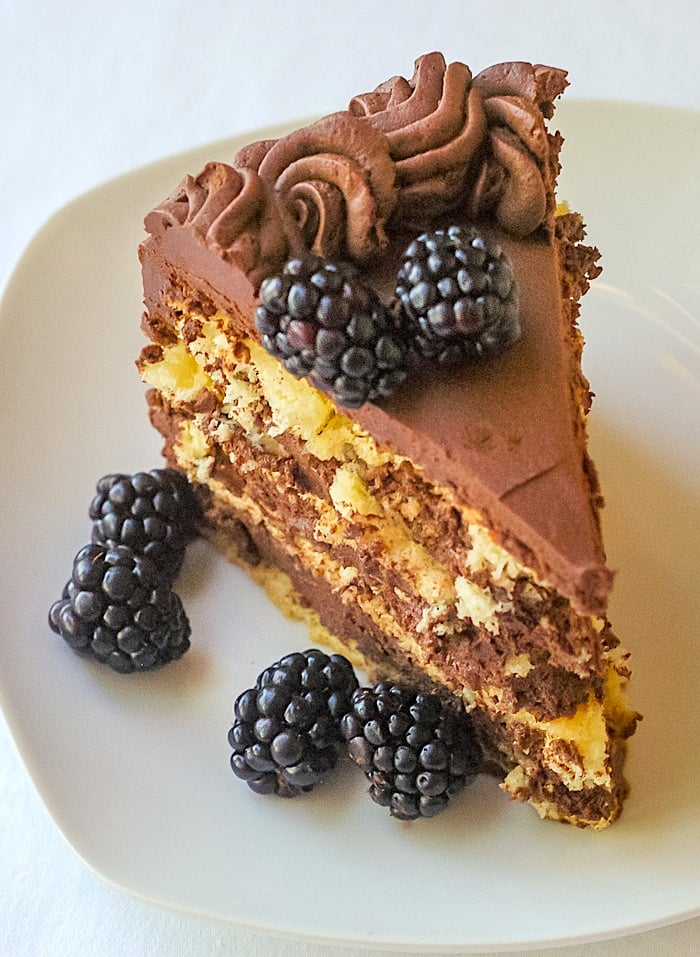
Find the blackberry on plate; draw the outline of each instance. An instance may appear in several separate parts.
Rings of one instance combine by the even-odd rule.
[[[96,493],[89,507],[89,516],[93,520],[92,541],[98,544],[125,545],[151,559],[168,579],[174,580],[181,566],[187,545],[196,537],[199,523],[199,507],[188,480],[181,472],[170,467],[132,474],[116,473],[104,476],[97,482]]]
[[[111,546],[93,543],[83,546],[75,557],[71,577],[64,588],[61,599],[54,602],[49,611],[49,624],[53,631],[61,635],[76,653],[93,658],[122,673],[154,669],[182,656],[189,647],[190,625],[179,597],[171,588],[151,559],[124,545]]]
[[[364,772],[370,783],[369,794],[375,802],[388,808],[393,817],[404,820],[432,817],[446,809],[451,801],[478,773],[480,766],[480,751],[467,713],[443,702],[438,696],[423,693],[399,684],[384,682],[372,688],[361,687],[353,693],[350,709],[341,721],[341,731],[351,757]]]
[[[339,728],[340,720],[350,706],[351,695],[358,685],[352,666],[346,658],[337,654],[328,655],[316,648],[302,652],[289,654],[273,664],[259,675],[254,686],[239,695],[234,703],[234,722],[229,731],[228,740],[233,752],[230,759],[232,771],[257,793],[292,797],[312,789],[335,766],[342,741]]]
[[[499,355],[521,336],[517,287],[511,262],[497,243],[488,242],[475,228],[450,225],[448,229],[420,234],[405,250],[397,277],[396,297],[413,330],[412,339],[417,354],[443,365],[487,359]]]
[[[265,279],[260,288],[260,303],[255,314],[255,322],[265,348],[274,356],[280,359],[287,370],[297,377],[308,376],[316,387],[331,394],[338,404],[348,407],[358,407],[368,401],[392,394],[406,378],[406,347],[401,320],[382,304],[374,290],[360,282],[351,266],[334,264],[310,255],[305,258],[287,261],[282,274]]]

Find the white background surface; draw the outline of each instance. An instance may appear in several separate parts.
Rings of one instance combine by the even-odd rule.
[[[442,49],[448,59],[463,59],[476,71],[498,60],[521,58],[567,67],[572,85],[566,97],[602,97],[700,108],[700,16],[696,2],[523,2],[452,0],[334,3],[201,0],[196,4],[183,2],[59,3],[48,0],[0,0],[0,288],[35,232],[62,204],[107,178],[188,147],[269,124],[343,107],[352,94],[367,90],[393,73],[410,74],[414,57],[431,49]],[[4,725],[0,726],[0,954],[14,955],[181,955],[238,954],[259,957],[328,957],[336,948],[271,939],[161,911],[117,893],[92,875],[65,844],[33,790]],[[700,948],[700,919],[621,940],[561,950],[572,957],[695,954]]]

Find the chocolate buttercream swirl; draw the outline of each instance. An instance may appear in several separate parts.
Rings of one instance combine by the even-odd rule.
[[[543,117],[552,115],[554,99],[567,85],[564,71],[522,63],[503,63],[484,71],[473,80],[469,69],[459,62],[446,65],[441,53],[432,53],[418,59],[412,81],[396,76],[372,92],[351,99],[349,110],[385,133],[390,142],[401,192],[395,219],[414,221],[425,211],[437,215],[461,207],[472,219],[490,215],[507,231],[519,238],[529,234],[545,223],[551,210],[548,200],[550,194],[549,145]]]
[[[525,63],[498,64],[482,72],[473,81],[483,97],[488,131],[468,204],[468,212],[475,218],[492,214],[502,227],[516,237],[525,237],[548,220],[553,212],[553,185],[556,174],[550,161],[550,150],[544,118],[553,114],[553,100],[567,87],[566,72],[557,69]]]
[[[386,138],[377,131],[370,130],[349,113],[336,113],[276,141],[259,161],[257,172],[271,202],[268,215],[279,218],[294,253],[310,248],[320,255],[330,258],[340,253],[362,261],[388,244],[384,225],[396,206],[395,170]],[[233,162],[236,167],[241,161],[240,153]],[[244,153],[243,159],[249,162],[249,155]]]
[[[349,104],[350,113],[364,116],[369,124],[386,134],[396,166],[400,195],[395,219],[414,221],[427,209],[433,216],[458,205],[463,198],[470,171],[481,145],[486,127],[486,119],[480,95],[471,85],[471,72],[464,64],[456,62],[447,66],[441,54],[433,53],[418,59],[411,82],[397,76],[370,93],[355,97]]]
[[[263,252],[258,229],[259,210],[265,201],[264,191],[258,177],[247,170],[237,170],[228,164],[211,162],[196,177],[186,176],[171,196],[146,217],[146,229],[153,229],[155,216],[166,228],[187,223],[206,240],[208,244],[236,260],[242,269],[247,272],[254,269]],[[286,252],[286,242],[278,240],[276,254],[272,252],[269,239],[266,245],[266,257],[276,258]]]
[[[171,196],[147,217],[146,228],[154,228],[156,216],[163,226],[188,224],[225,258],[234,260],[256,285],[281,266],[285,259],[310,249],[325,258],[351,258],[361,261],[373,256],[389,242],[384,228],[396,205],[395,167],[386,137],[347,112],[332,115],[277,140],[257,141],[236,153],[233,164],[209,163],[197,177],[186,177]]]
[[[418,58],[412,78],[393,77],[374,90],[351,99],[348,110],[335,113],[279,139],[258,141],[237,152],[232,164],[209,163],[197,177],[187,177],[169,199],[152,213],[166,230],[170,224],[188,225],[225,258],[236,262],[255,285],[281,267],[285,259],[309,249],[324,257],[366,261],[387,245],[387,230],[408,225],[422,227],[449,212],[466,219],[492,216],[502,228],[520,238],[551,222],[556,157],[543,121],[553,112],[553,100],[567,86],[564,71],[522,63],[499,64],[473,78],[468,67],[458,62],[447,65],[439,52]]]

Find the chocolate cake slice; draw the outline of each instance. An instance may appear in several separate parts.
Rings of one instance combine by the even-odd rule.
[[[141,247],[146,309],[142,326],[149,339],[137,363],[148,388],[151,421],[165,438],[164,457],[195,483],[204,508],[207,534],[232,560],[244,566],[284,611],[307,622],[314,639],[342,650],[371,675],[398,678],[460,698],[472,713],[487,763],[513,797],[530,802],[542,816],[600,829],[618,817],[627,790],[622,770],[626,743],[638,716],[626,707],[627,660],[605,616],[611,584],[599,527],[600,489],[587,449],[586,420],[591,398],[580,364],[579,300],[599,271],[597,250],[585,244],[582,218],[555,201],[561,136],[547,128],[567,76],[559,69],[519,62],[496,65],[473,77],[468,67],[434,53],[418,59],[411,80],[396,76],[337,112],[279,139],[257,142],[185,179],[145,220],[149,235]],[[405,252],[417,235],[474,228],[490,248],[506,252],[515,276],[521,337],[487,361],[443,363],[428,356],[407,366],[406,381],[366,401],[348,401],[301,368],[261,330],[259,306],[262,284],[316,255],[322,262],[351,263],[356,280],[375,292],[392,317],[402,312],[395,288]]]

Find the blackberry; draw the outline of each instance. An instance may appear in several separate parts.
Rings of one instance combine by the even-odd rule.
[[[397,277],[396,296],[401,308],[413,330],[412,342],[418,355],[444,365],[487,359],[501,354],[521,336],[517,287],[511,263],[498,244],[490,243],[474,229],[469,227],[452,226],[447,229],[421,234],[405,250]]]
[[[181,566],[187,545],[196,537],[199,523],[199,507],[190,485],[184,475],[175,469],[165,468],[136,473],[132,475],[118,473],[106,475],[99,480],[89,510],[89,516],[93,520],[92,541],[98,544],[125,545],[152,560],[169,580],[174,580]]]
[[[341,720],[341,730],[351,757],[364,772],[370,783],[369,794],[376,803],[389,808],[391,816],[402,820],[432,817],[446,809],[450,801],[477,775],[480,764],[480,752],[472,731],[470,718],[464,711],[445,704],[436,695],[424,694],[399,684],[385,682],[370,688],[360,688],[353,693],[350,710]]]
[[[287,370],[297,377],[308,376],[316,387],[331,394],[338,404],[348,407],[358,407],[368,401],[392,394],[405,379],[407,350],[401,320],[383,305],[374,291],[359,281],[351,266],[332,264],[312,255],[304,258],[287,261],[282,274],[265,279],[260,288],[260,303],[255,314],[255,321],[265,347],[272,355],[280,359]]]
[[[53,631],[61,635],[76,653],[95,659],[122,673],[154,669],[182,656],[189,647],[190,625],[178,595],[173,592],[154,563],[148,557],[136,553],[129,547],[91,543],[83,547],[75,556],[71,577],[63,590],[62,597],[51,605],[48,622]]]
[[[350,698],[358,683],[350,662],[341,655],[327,655],[316,649],[287,655],[262,672],[255,685],[238,696],[234,705],[234,722],[227,736],[233,752],[230,759],[232,771],[257,793],[292,797],[312,789],[335,765],[342,742],[339,729],[340,719],[350,706]]]

